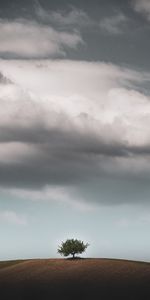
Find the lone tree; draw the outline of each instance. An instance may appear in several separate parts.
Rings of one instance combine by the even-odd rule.
[[[75,258],[75,254],[79,254],[85,251],[86,249],[89,245],[88,243],[86,244],[82,243],[84,242],[76,239],[68,239],[64,242],[62,242],[61,247],[60,245],[58,249],[58,253],[60,253],[60,254],[65,256],[65,257],[70,255],[70,253],[73,257],[73,259]]]

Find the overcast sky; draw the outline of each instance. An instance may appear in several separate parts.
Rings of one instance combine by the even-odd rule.
[[[54,0],[25,1],[19,0],[1,0],[0,5],[0,245],[0,259],[48,257],[58,257],[57,246],[65,238],[78,238],[90,243],[86,256],[91,257],[111,257],[150,261],[150,131],[150,62],[149,58],[150,48],[150,0],[88,0]]]

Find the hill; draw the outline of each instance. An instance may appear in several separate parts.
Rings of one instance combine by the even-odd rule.
[[[38,259],[34,260],[14,261],[0,263],[0,292],[2,300],[11,299],[21,300],[28,299],[39,299],[43,300],[54,299],[113,299],[130,299],[128,300],[140,299],[145,300],[150,298],[150,264],[148,263],[122,260],[106,259],[78,259],[74,260],[68,259]]]

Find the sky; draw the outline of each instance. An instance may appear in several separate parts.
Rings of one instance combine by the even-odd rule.
[[[150,261],[150,138],[149,130],[150,124],[150,62],[149,58],[150,48],[150,0],[85,0],[25,0],[1,0],[0,5],[0,260],[24,258],[59,258],[57,251],[58,245],[68,238],[77,238],[90,244],[84,255],[86,257],[96,257],[119,258],[146,261]]]

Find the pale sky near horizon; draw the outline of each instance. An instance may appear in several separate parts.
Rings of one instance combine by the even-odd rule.
[[[150,0],[94,0],[88,1],[80,0],[41,0],[37,1],[1,0],[0,5],[0,260],[24,258],[60,257],[57,253],[58,245],[67,238],[78,238],[90,244],[86,252],[85,257],[101,257],[130,259],[150,261],[150,110],[150,62],[149,58],[150,48]]]

